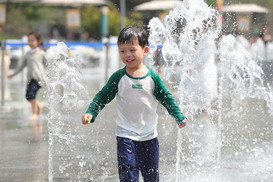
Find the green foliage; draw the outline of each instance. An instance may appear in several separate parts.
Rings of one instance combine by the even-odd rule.
[[[20,38],[24,35],[29,33],[30,31],[37,30],[44,30],[48,28],[49,28],[55,24],[60,24],[64,22],[65,22],[65,13],[64,8],[55,7],[39,6],[33,6],[33,4],[29,3],[11,3],[8,5],[7,20],[6,25],[3,27],[5,31],[0,35],[1,38],[9,39],[10,38]]]
[[[101,27],[100,20],[101,12],[99,8],[94,6],[91,6],[83,8],[82,16],[83,22],[83,27],[86,32],[88,32],[91,37],[96,39],[100,39],[100,25]],[[118,8],[113,3],[109,3],[108,5],[109,11],[109,15],[108,19],[109,23],[109,36],[116,36],[119,34],[120,30],[120,13]],[[141,24],[143,23],[141,14],[137,12],[130,12],[128,18],[127,16],[125,21],[126,25],[131,24]]]
[[[216,0],[206,0],[206,3],[209,5],[207,6],[216,7]]]
[[[64,24],[66,20],[65,14],[65,10],[64,8],[52,7],[39,7],[38,9],[37,7],[36,14],[37,14],[36,16],[37,20],[36,23],[39,22],[39,25],[46,26],[50,26],[56,24]]]
[[[126,23],[127,25],[131,24],[130,25],[134,24],[139,25],[143,24],[143,21],[141,13],[137,12],[130,12],[128,18],[126,19]]]
[[[92,6],[87,6],[82,9],[82,25],[85,31],[89,33],[90,37],[97,39],[100,37],[100,9],[96,7]]]
[[[66,31],[65,26],[66,19],[65,12],[66,8],[62,7],[56,7],[33,5],[33,3],[9,3],[8,10],[8,24],[4,26],[5,32],[0,34],[0,38],[5,37],[14,38],[18,38],[32,30],[42,30],[42,32],[48,33],[52,27],[57,27],[63,30],[65,36]],[[101,38],[100,31],[101,22],[100,21],[101,15],[100,8],[96,6],[82,6],[82,26],[85,32],[88,32],[91,37],[98,40]],[[118,35],[120,30],[120,16],[119,5],[112,3],[108,3],[109,11],[109,36]],[[224,4],[249,3],[255,3],[265,7],[272,11],[273,11],[273,0],[224,0]],[[132,8],[126,7],[130,10],[127,10],[127,16],[125,22],[126,25],[131,24],[143,24],[143,21],[147,21],[149,17],[144,20],[142,13],[130,11]],[[216,0],[205,0],[208,5],[212,7],[216,7]],[[126,1],[129,6],[134,7],[133,1]],[[68,31],[81,32],[80,28],[79,30],[70,30]],[[110,2],[119,2],[119,0],[110,0]]]
[[[83,8],[82,14],[82,18],[84,31],[89,33],[90,37],[95,38],[93,39],[99,40],[101,37],[100,33],[101,27],[101,13],[100,8],[93,6],[90,6]],[[109,15],[108,19],[109,25],[109,35],[118,35],[118,34],[120,30],[120,14],[118,10],[113,3],[110,3],[108,7],[109,9]]]
[[[12,9],[8,14],[8,24],[4,27],[6,31],[5,30],[7,37],[21,38],[21,36],[28,33],[31,29],[28,25],[26,16],[19,10],[17,9]]]
[[[114,36],[119,34],[121,24],[120,17],[120,13],[116,6],[112,3],[110,3],[108,7],[109,7],[109,35],[110,35]]]

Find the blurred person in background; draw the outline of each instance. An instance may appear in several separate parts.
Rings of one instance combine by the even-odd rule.
[[[31,50],[27,52],[24,59],[22,64],[17,68],[13,74],[7,75],[10,79],[16,75],[20,72],[26,67],[27,67],[27,78],[26,99],[30,102],[32,109],[32,115],[28,119],[32,120],[36,119],[38,115],[42,114],[42,104],[38,101],[36,100],[36,96],[39,89],[44,86],[46,85],[46,80],[45,69],[47,62],[47,58],[45,53],[43,49],[41,49],[43,46],[42,36],[41,33],[37,32],[30,32],[28,35],[28,44],[31,49]]]
[[[197,29],[197,36],[198,38],[196,42],[196,56],[192,60],[188,66],[187,70],[190,74],[192,78],[187,84],[190,91],[194,96],[190,102],[196,106],[197,110],[202,112],[207,118],[210,118],[210,114],[208,111],[211,107],[212,102],[214,102],[218,95],[218,88],[217,67],[215,59],[216,46],[214,42],[210,41],[209,36],[209,31],[211,28],[211,22],[205,20],[202,29]]]
[[[252,54],[257,62],[260,61],[264,60],[266,57],[266,52],[265,45],[262,38],[261,37],[260,38],[258,33],[253,33],[253,34],[249,40],[250,44],[249,45],[248,51]]]
[[[262,39],[264,43],[265,51],[265,60],[269,59],[268,58],[268,44],[271,40],[272,42],[272,36],[269,32],[267,25],[264,25],[261,33],[260,36]]]

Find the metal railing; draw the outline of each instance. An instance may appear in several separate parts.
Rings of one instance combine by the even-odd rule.
[[[1,41],[1,49],[2,53],[1,60],[1,106],[4,106],[5,100],[5,76],[6,78],[5,71],[5,62],[4,58],[5,54],[4,55],[5,51],[5,42],[3,41]]]

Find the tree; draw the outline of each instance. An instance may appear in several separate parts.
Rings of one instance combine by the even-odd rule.
[[[101,38],[100,33],[100,23],[101,13],[99,7],[89,6],[84,8],[82,14],[83,18],[83,27],[86,32],[88,32],[91,37],[97,40]],[[108,8],[109,6],[109,35],[112,36],[116,36],[119,34],[120,30],[120,13],[117,7],[113,3],[109,3]],[[126,24],[142,24],[142,16],[140,13],[136,12],[130,12],[128,17],[126,19]]]
[[[21,36],[28,33],[31,29],[28,25],[26,16],[20,11],[17,9],[12,9],[8,14],[8,21],[5,28],[6,31],[5,32],[8,37],[13,38],[21,38]]]
[[[120,20],[120,13],[116,6],[112,3],[110,3],[108,7],[109,7],[109,35],[113,35],[114,36],[119,34],[121,21]]]
[[[62,33],[64,37],[66,33],[65,20],[65,8],[61,7],[35,6],[31,3],[10,3],[8,7],[8,25],[5,25],[4,29],[8,30],[8,35],[4,37],[18,38],[32,30],[38,30],[42,31],[42,33],[47,35],[50,31],[51,27],[55,27],[58,26],[58,28]],[[101,15],[100,8],[95,6],[84,6],[82,9],[82,26],[85,32],[89,33],[90,37],[91,37],[99,41],[101,37],[100,32],[100,21]],[[120,23],[119,0],[111,0],[108,5],[109,9],[109,35],[118,35],[120,30]],[[145,22],[149,21],[149,18],[145,17],[143,13],[135,12],[132,10],[135,5],[148,1],[149,0],[131,0],[126,2],[126,19],[125,24],[142,24]],[[255,3],[265,7],[272,11],[273,11],[273,0],[224,0],[224,5],[234,3]],[[216,0],[205,0],[209,6],[214,7],[216,6]],[[72,30],[76,32],[81,33],[81,30]]]
[[[91,6],[87,6],[83,8],[82,13],[82,25],[84,29],[85,32],[88,32],[91,37],[94,38],[98,40],[100,37],[100,9],[97,7]]]
[[[24,35],[29,33],[29,32],[34,30],[38,30],[42,31],[43,34],[47,34],[49,27],[50,27],[55,24],[59,24],[63,22],[65,22],[64,9],[62,8],[53,7],[39,6],[33,6],[33,4],[29,3],[11,3],[10,5],[9,3],[7,14],[8,20],[4,26],[5,31],[5,35],[1,36],[7,38],[20,38]]]

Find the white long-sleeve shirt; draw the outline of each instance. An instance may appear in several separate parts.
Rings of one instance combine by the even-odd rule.
[[[157,130],[158,116],[156,112],[158,103],[158,100],[176,120],[178,122],[186,118],[181,112],[173,96],[164,85],[159,75],[155,71],[150,68],[147,74],[143,77],[133,77],[128,74],[125,67],[124,67],[113,74],[106,85],[102,89],[95,97],[89,107],[86,113],[90,113],[93,117],[91,122],[94,122],[97,115],[104,107],[108,103],[116,97],[117,103],[117,109],[118,117],[116,121],[117,125],[116,136],[128,138],[137,141],[145,141],[157,137]]]
[[[27,82],[29,82],[33,79],[37,81],[38,82],[40,86],[42,86],[46,83],[45,68],[45,67],[47,63],[47,59],[46,55],[44,51],[39,49],[38,50],[34,49],[36,50],[31,50],[27,52],[22,63],[16,70],[14,73],[14,76],[23,70],[23,68],[27,67]]]

